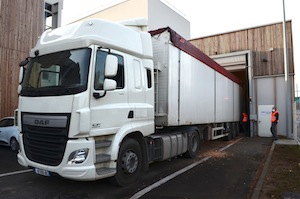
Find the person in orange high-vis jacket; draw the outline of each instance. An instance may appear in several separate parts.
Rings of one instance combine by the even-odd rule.
[[[247,126],[248,122],[248,117],[247,113],[243,112],[242,114],[242,118],[241,123],[243,131],[245,135],[246,136],[250,136],[248,134],[248,130]]]
[[[270,129],[273,136],[273,139],[275,140],[279,139],[277,137],[277,126],[279,119],[279,113],[276,109],[276,107],[273,107],[271,115],[271,127]]]

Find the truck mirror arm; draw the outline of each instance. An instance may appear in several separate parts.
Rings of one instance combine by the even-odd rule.
[[[93,95],[94,98],[97,99],[104,97],[106,95],[106,91],[104,91],[104,92],[101,96],[100,93],[94,92]]]
[[[19,63],[19,66],[22,67],[23,67],[28,64],[31,58],[32,57],[27,57],[27,58]]]

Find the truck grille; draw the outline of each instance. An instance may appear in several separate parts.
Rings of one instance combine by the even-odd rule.
[[[68,137],[69,124],[70,118],[70,114],[58,115],[40,115],[26,114],[22,114],[22,128],[24,148],[27,158],[32,161],[43,164],[51,166],[56,166],[60,164],[63,158]],[[47,126],[43,124],[43,121],[46,121]],[[61,123],[66,124],[62,125]],[[62,122],[62,120],[66,120]]]

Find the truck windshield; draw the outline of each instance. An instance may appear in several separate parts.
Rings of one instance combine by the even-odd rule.
[[[23,96],[50,96],[65,95],[74,94],[85,91],[87,88],[87,84],[89,67],[91,54],[91,49],[89,48],[70,50],[36,57],[30,60],[30,62],[26,71],[24,80],[22,84],[22,90],[20,94]]]

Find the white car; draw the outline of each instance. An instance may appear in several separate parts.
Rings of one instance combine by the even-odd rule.
[[[5,117],[0,120],[0,145],[10,146],[11,150],[14,151],[18,151],[19,147],[18,136],[19,136],[19,132],[17,126],[14,125],[14,117]]]

